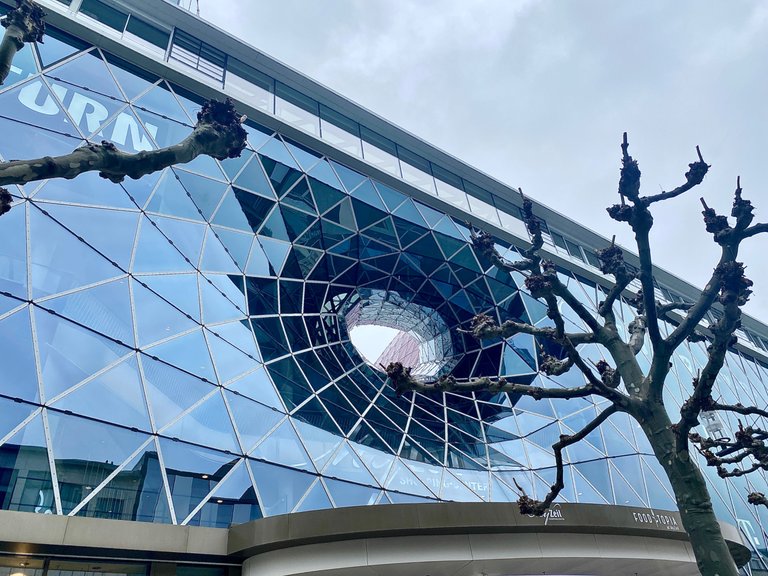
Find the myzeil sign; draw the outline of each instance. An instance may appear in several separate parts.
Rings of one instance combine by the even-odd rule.
[[[109,110],[102,103],[70,86],[55,83],[51,83],[51,89],[59,101],[63,103],[72,120],[84,134],[94,134],[111,115]],[[109,140],[130,151],[152,150],[154,147],[134,115],[127,111],[123,111],[105,128],[97,134],[98,138]],[[45,88],[41,79],[29,83],[18,91],[18,101],[29,110],[44,115],[55,116],[61,112],[59,104]],[[158,126],[145,122],[146,131],[155,139],[158,131]]]

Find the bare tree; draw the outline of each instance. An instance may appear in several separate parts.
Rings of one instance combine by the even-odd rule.
[[[524,274],[526,288],[533,296],[544,301],[554,327],[541,327],[511,320],[499,324],[488,315],[476,315],[468,332],[478,339],[506,338],[527,333],[541,340],[559,345],[565,353],[559,359],[542,353],[539,371],[554,376],[576,369],[584,375],[586,384],[573,388],[542,388],[503,378],[483,378],[460,382],[450,375],[428,382],[416,380],[399,362],[387,366],[388,377],[398,392],[487,391],[516,393],[537,399],[600,396],[611,404],[581,430],[573,435],[563,435],[553,446],[558,475],[548,494],[539,502],[522,492],[519,502],[522,513],[542,515],[564,487],[562,449],[583,439],[613,414],[622,411],[638,421],[672,486],[683,523],[689,536],[702,575],[734,575],[738,572],[719,529],[703,475],[689,453],[689,441],[694,443],[723,476],[740,475],[759,468],[768,469],[768,450],[761,443],[768,433],[754,427],[742,427],[733,441],[704,439],[692,432],[703,412],[725,410],[747,415],[768,416],[767,412],[753,407],[720,405],[712,397],[713,386],[729,347],[735,343],[734,333],[740,325],[741,309],[750,295],[752,282],[744,276],[744,265],[736,260],[741,241],[768,230],[768,224],[753,224],[753,208],[737,182],[731,214],[733,223],[702,202],[705,226],[721,249],[721,256],[707,284],[694,304],[656,302],[649,234],[653,224],[650,206],[675,198],[701,183],[709,168],[697,148],[698,159],[690,164],[684,183],[670,191],[641,197],[639,164],[629,155],[626,132],[623,141],[619,189],[620,203],[607,209],[612,219],[629,224],[634,233],[640,261],[639,271],[625,264],[622,250],[613,244],[598,252],[603,273],[614,278],[604,301],[599,303],[597,315],[588,310],[557,277],[555,264],[540,257],[543,241],[540,223],[533,215],[531,202],[523,197],[523,215],[533,242],[519,261],[511,262],[501,257],[490,234],[472,231],[472,241],[477,253],[499,268]],[[687,339],[704,339],[709,341],[707,364],[692,383],[692,393],[681,409],[678,422],[673,423],[663,401],[663,391],[674,351]],[[637,309],[625,342],[617,326],[614,305],[623,294]],[[603,348],[614,365],[602,361],[590,366],[579,351],[580,344],[595,343]],[[565,302],[585,324],[586,332],[568,333],[558,303]],[[706,329],[700,322],[716,301],[722,306],[722,318]],[[653,360],[645,372],[636,357],[648,338]],[[750,467],[725,470],[724,466],[740,463],[749,455],[756,462]],[[626,288],[637,277],[643,289],[631,295]],[[666,338],[660,331],[660,319],[675,327]],[[729,448],[738,454],[718,457],[712,450]],[[750,498],[760,504],[758,494]]]
[[[46,157],[30,160],[13,160],[0,163],[0,186],[21,185],[34,181],[53,178],[72,179],[85,172],[98,171],[99,175],[114,182],[120,182],[126,177],[136,179],[173,165],[187,163],[201,155],[207,155],[220,160],[239,156],[246,144],[247,133],[242,125],[245,119],[236,112],[233,102],[229,98],[225,102],[205,101],[197,115],[197,122],[191,133],[178,144],[160,149],[131,154],[118,150],[114,144],[104,141],[99,144],[89,143],[76,149],[72,153],[56,157]],[[42,41],[45,26],[43,10],[30,0],[17,0],[17,7],[9,12],[1,22],[6,30],[0,46],[0,85],[6,79],[15,55],[25,42]],[[12,197],[6,188],[0,188],[0,216],[11,209]]]

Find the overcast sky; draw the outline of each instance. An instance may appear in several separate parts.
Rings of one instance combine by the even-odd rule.
[[[640,161],[645,194],[679,185],[698,144],[712,168],[703,185],[686,196],[656,207],[653,240],[656,263],[702,287],[716,262],[717,252],[701,221],[699,195],[720,211],[729,211],[737,174],[741,175],[746,197],[756,202],[758,219],[768,221],[768,3],[763,0],[691,0],[624,2],[605,0],[200,0],[202,17],[424,139],[506,183],[523,188],[529,195],[608,237],[615,233],[626,247],[633,244],[626,227],[609,219],[603,208],[616,201],[621,132],[630,132],[630,152]],[[741,255],[757,288],[746,312],[768,321],[768,235],[745,244]]]

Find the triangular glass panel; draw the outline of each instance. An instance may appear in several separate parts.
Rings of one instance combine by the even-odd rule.
[[[28,210],[26,206],[17,206],[10,212],[4,215],[2,225],[0,229],[0,265],[4,273],[0,277],[0,291],[16,296],[24,300],[28,299],[27,288],[27,242],[22,240],[27,237],[26,220]],[[61,235],[63,231],[59,226],[52,223],[46,217],[43,221],[43,235],[46,228],[56,227]],[[44,250],[37,249],[38,259],[42,254]]]
[[[149,431],[151,428],[136,358],[133,356],[62,397],[53,404],[55,408],[81,415],[104,420],[129,427]]]
[[[139,238],[134,253],[132,271],[136,273],[149,272],[193,272],[195,263],[186,260],[176,247],[158,229],[153,221],[146,217],[142,217],[139,229]]]
[[[441,484],[442,486],[440,497],[443,500],[467,502],[482,501],[480,497],[469,489],[468,487],[446,469],[444,470]]]
[[[160,437],[159,444],[178,523],[184,520],[239,461],[237,457],[212,450]]]
[[[148,439],[148,435],[84,418],[64,414],[48,409],[48,419],[52,449],[58,474],[63,513],[67,514],[73,510],[88,493],[88,491],[102,482],[121,464],[127,459]],[[74,466],[87,468],[88,473],[77,478],[71,472]],[[87,438],[91,441],[82,441]]]
[[[265,369],[262,368],[250,373],[235,381],[227,384],[227,388],[281,411],[285,409],[277,394]]]
[[[269,140],[259,148],[259,156],[265,156],[284,165],[301,171],[301,168],[294,158],[290,153],[285,145],[277,135]]]
[[[356,188],[351,192],[351,196],[375,208],[387,212],[388,208],[381,199],[371,181],[366,179],[361,185]]]
[[[648,505],[629,483],[624,479],[618,471],[616,466],[611,463],[611,473],[615,496],[615,502],[617,505],[628,506],[647,507]],[[644,492],[644,484],[641,478],[632,480],[638,483],[638,489]]]
[[[245,270],[253,239],[253,234],[231,230],[214,225],[212,227],[226,251],[240,269]]]
[[[221,182],[193,174],[176,168],[175,172],[184,189],[190,194],[193,200],[202,213],[205,219],[210,220],[215,210],[219,204],[227,188],[226,184]]]
[[[245,315],[245,311],[237,306],[228,298],[209,280],[217,277],[219,275],[211,274],[207,277],[200,276],[199,281],[202,305],[203,307],[203,322],[209,324],[244,319]]]
[[[38,406],[29,403],[16,401],[0,397],[0,412],[4,416],[0,422],[0,439],[4,438],[29,417],[38,410]]]
[[[202,224],[161,217],[154,217],[153,219],[157,224],[159,229],[162,233],[181,253],[186,262],[192,266],[196,266],[200,257],[206,227]]]
[[[248,460],[247,463],[250,467],[257,487],[264,516],[271,516],[290,513],[301,500],[317,477],[313,474],[305,472],[292,470],[284,467]]]
[[[37,297],[49,295],[123,275],[121,271],[83,242],[39,210],[35,209],[30,214],[32,241],[32,251],[30,259],[32,270],[32,296]],[[45,238],[44,242],[34,240]]]
[[[324,159],[315,165],[312,169],[308,171],[308,175],[314,180],[320,181],[338,190],[343,190],[343,187],[338,177],[331,167],[328,160]]]
[[[4,341],[0,349],[0,393],[15,398],[20,398],[35,402],[39,401],[38,379],[33,344],[29,307],[0,320],[0,340]]]
[[[75,384],[124,357],[130,350],[73,323],[36,308],[34,314],[36,336],[40,362],[40,370],[45,388],[46,398],[51,399]]]
[[[19,498],[12,498],[2,504],[4,509],[45,514],[57,514],[56,508],[42,416],[38,414],[18,432],[4,443],[0,448],[3,454],[3,467],[8,470],[23,471],[23,474],[10,474],[10,485],[3,486],[5,494],[18,494]]]
[[[350,191],[357,187],[367,177],[343,165],[331,160],[331,164],[346,190]]]
[[[115,262],[126,271],[129,267],[134,241],[136,236],[139,213],[135,212],[89,208],[51,204],[45,204],[44,208],[51,216],[63,225],[71,230],[77,230],[77,235],[111,261]]]
[[[216,392],[161,432],[165,435],[185,441],[235,453],[242,453],[241,449],[237,441],[228,412],[220,393]]]
[[[316,214],[317,210],[314,204],[312,194],[310,190],[308,182],[306,178],[301,178],[281,199],[281,203],[286,204],[304,211]]]
[[[121,101],[124,95],[118,88],[107,66],[101,58],[97,50],[92,50],[59,66],[46,70],[45,75],[57,80],[61,80],[84,89],[88,92],[95,92]]]
[[[659,508],[665,510],[677,510],[677,505],[672,495],[673,491],[669,482],[663,475],[663,470],[656,460],[652,457],[641,456],[643,473],[648,490],[649,498],[649,503],[652,508]]]
[[[268,180],[263,168],[255,154],[233,182],[236,186],[244,189],[263,197],[274,199],[276,197],[271,185]]]
[[[282,214],[279,208],[275,207],[264,223],[259,231],[260,235],[266,236],[280,240],[291,241],[291,237],[289,235],[283,220]]]
[[[136,324],[136,330],[139,346],[145,346],[161,340],[165,340],[175,335],[193,329],[198,325],[190,314],[177,308],[140,284],[141,276],[137,280],[133,280],[133,296]],[[193,280],[195,275],[189,275]],[[186,282],[180,285],[188,286]]]
[[[232,345],[217,334],[208,331],[208,344],[220,382],[225,383],[253,369],[257,364],[256,360],[248,357],[245,353]]]
[[[129,100],[135,99],[140,94],[141,94],[157,82],[158,78],[150,73],[110,54],[105,54],[105,58],[108,64],[108,68],[116,79],[124,94]]]
[[[390,212],[394,212],[408,197],[400,192],[397,191],[390,187],[376,181],[375,186]]]
[[[100,333],[125,343],[129,346],[134,346],[133,325],[133,319],[131,313],[131,300],[128,291],[128,278],[122,279],[75,292],[45,302],[45,307]]]
[[[148,402],[152,413],[155,429],[162,428],[195,403],[214,390],[211,385],[201,380],[161,362],[154,360],[142,355],[141,359]]]
[[[199,329],[182,336],[147,349],[147,353],[157,357],[173,365],[214,383],[217,382],[204,336]]]
[[[254,226],[243,207],[241,197],[245,197],[254,200],[260,200],[263,207],[266,200],[258,196],[237,190],[228,189],[223,200],[217,209],[214,217],[212,223],[229,228],[233,228],[244,231],[251,232],[260,225],[261,220]],[[271,206],[268,202],[267,206]]]
[[[411,494],[415,494],[431,498],[436,497],[398,458],[394,464],[391,474],[384,487],[390,490],[395,490]]]
[[[155,87],[134,101],[135,106],[169,117],[178,122],[185,124],[189,124],[190,120],[167,84],[163,81]]]
[[[309,456],[303,447],[289,419],[287,419],[274,430],[254,449],[249,453],[250,457],[268,461],[274,463],[314,472],[315,469]]]
[[[283,136],[283,141],[293,157],[297,162],[302,171],[307,172],[317,164],[321,157],[319,154],[304,147],[300,144],[291,141]]]
[[[316,510],[333,508],[333,506],[322,482],[318,479],[313,488],[311,488],[301,503],[295,511],[300,512]]]
[[[209,228],[206,234],[206,238],[204,248],[204,253],[200,265],[201,271],[220,273],[235,274],[241,273],[234,260],[217,236],[213,229]]]
[[[262,517],[257,497],[244,461],[240,461],[226,479],[216,486],[208,501],[189,521],[187,525],[220,528],[228,528],[233,525],[240,524],[256,520]]]
[[[170,170],[166,170],[163,174],[161,179],[147,207],[147,211],[196,220],[204,220],[197,206],[192,200],[191,196],[181,184],[174,171]]]
[[[393,211],[393,214],[419,226],[427,227],[428,226],[422,215],[417,209],[414,202],[409,198]]]
[[[189,315],[196,321],[200,322],[200,301],[198,291],[198,274],[192,273],[190,274],[158,275],[147,275],[137,276],[136,279],[146,284],[150,290],[169,302],[185,314]]]
[[[105,485],[77,512],[78,516],[105,518],[119,520],[134,520],[146,522],[171,523],[170,511],[158,459],[158,454],[155,442],[151,441],[133,458]],[[132,506],[125,506],[125,501],[137,503]]]
[[[378,489],[325,478],[324,481],[330,494],[334,501],[336,507],[360,506],[374,504],[377,500],[380,494],[380,490]]]
[[[345,441],[333,456],[323,470],[323,475],[367,484],[376,484],[376,481],[360,460],[356,454]]]
[[[270,432],[279,421],[283,418],[284,414],[261,404],[250,400],[241,395],[227,391],[225,394],[243,447],[243,451],[247,453]]]
[[[303,443],[310,455],[315,466],[318,470],[322,469],[337,449],[343,439],[337,435],[302,421],[295,419],[294,424],[299,434],[303,440]]]

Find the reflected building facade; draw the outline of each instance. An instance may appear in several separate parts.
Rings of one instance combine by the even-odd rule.
[[[551,378],[537,372],[541,352],[558,353],[527,334],[483,344],[457,331],[478,312],[548,326],[545,306],[524,291],[522,276],[501,271],[472,250],[467,221],[491,231],[510,259],[528,239],[512,191],[330,92],[171,5],[158,0],[152,17],[139,1],[43,2],[52,22],[44,44],[24,47],[0,93],[0,155],[5,159],[64,154],[88,140],[109,140],[128,152],[172,145],[190,132],[202,95],[230,94],[248,115],[248,147],[240,158],[218,162],[207,157],[117,186],[92,174],[12,188],[14,207],[0,222],[0,507],[4,510],[222,528],[269,516],[336,507],[446,501],[514,502],[517,485],[541,498],[554,480],[553,441],[580,428],[603,408],[598,399],[542,400],[486,392],[396,395],[378,366],[366,362],[348,337],[355,326],[378,325],[401,330],[381,358],[405,361],[428,379],[450,372],[458,378],[510,376],[533,385],[576,387],[584,383],[576,371]],[[675,510],[672,492],[641,431],[626,415],[616,414],[586,440],[567,449],[564,501]],[[594,252],[607,242],[539,204],[534,211],[545,218],[546,250],[558,264],[560,276],[586,306],[595,311],[609,284],[599,273]],[[748,318],[718,380],[717,392],[724,401],[765,405],[768,398],[767,328]],[[724,521],[741,526],[755,550],[764,550],[765,511],[746,505],[746,492],[766,490],[764,474],[721,481],[705,466],[716,511]],[[666,402],[675,410],[707,357],[704,343],[686,343],[674,358]],[[659,299],[695,298],[695,288],[661,270]],[[635,312],[622,301],[615,308],[623,331]],[[581,353],[596,362],[603,358],[597,345],[584,345]],[[708,432],[737,428],[726,413]],[[576,315],[564,309],[571,330],[584,328]],[[647,348],[638,357],[648,367]]]

